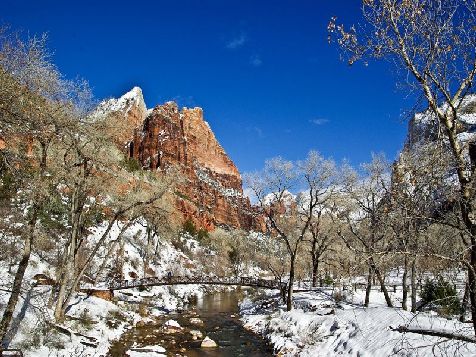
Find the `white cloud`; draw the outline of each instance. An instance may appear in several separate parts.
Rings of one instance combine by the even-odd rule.
[[[187,107],[192,108],[196,106],[197,106],[197,104],[193,96],[187,96],[177,95],[170,100],[174,101],[180,107]]]
[[[264,136],[262,129],[258,127],[255,127],[253,128],[256,133],[257,133],[260,138],[263,138]]]
[[[260,138],[264,138],[264,134],[262,129],[260,127],[254,126],[252,127],[250,126],[246,128],[246,131],[250,133],[255,134]]]
[[[260,56],[256,54],[251,56],[249,61],[252,66],[257,67],[261,66],[263,62],[262,61]]]
[[[236,37],[231,40],[226,44],[226,48],[230,50],[233,50],[237,49],[241,47],[245,44],[246,40],[246,37],[243,33]]]
[[[325,118],[316,118],[309,121],[309,122],[313,124],[318,126],[323,125],[329,122],[329,120]]]

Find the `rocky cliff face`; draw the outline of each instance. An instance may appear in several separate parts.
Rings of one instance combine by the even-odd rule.
[[[429,109],[423,112],[415,114],[415,115],[409,123],[408,132],[405,149],[410,149],[419,144],[426,142],[433,142],[443,135],[438,131],[444,129],[439,127],[437,119]],[[466,96],[463,100],[458,111],[458,115],[456,123],[457,127],[457,138],[463,146],[463,149],[467,149],[467,144],[476,140],[476,94],[472,94]],[[446,110],[446,103],[441,108],[442,110]]]
[[[105,113],[109,115],[114,115],[118,125],[118,128],[123,130],[117,130],[117,143],[121,146],[126,145],[131,139],[131,130],[136,130],[140,128],[147,114],[147,110],[143,96],[142,91],[139,87],[135,87],[118,99],[114,99],[114,98],[101,102],[94,115],[101,115]]]
[[[146,110],[140,89],[135,88],[118,100],[109,100],[107,106],[120,111],[130,123],[135,123],[136,130],[127,146],[128,156],[138,161],[144,169],[155,170],[163,170],[171,166],[178,167],[183,180],[178,184],[176,202],[177,209],[182,213],[184,219],[192,219],[198,226],[211,230],[218,225],[226,225],[246,229],[260,229],[260,221],[256,219],[248,198],[243,196],[242,181],[239,171],[216,139],[210,127],[203,117],[202,108],[183,108],[181,111],[173,101],[157,106],[152,110]]]
[[[404,183],[406,185],[421,185],[417,191],[423,192],[431,198],[430,202],[422,201],[421,210],[429,210],[433,214],[441,214],[454,208],[460,186],[455,162],[451,153],[450,142],[432,111],[428,110],[420,113],[416,113],[409,123],[407,137],[404,148],[394,163],[392,181],[396,184]],[[460,146],[469,173],[476,157],[476,94],[466,95],[459,106],[455,123],[456,127],[456,139]],[[446,111],[448,104],[442,104],[440,110]]]

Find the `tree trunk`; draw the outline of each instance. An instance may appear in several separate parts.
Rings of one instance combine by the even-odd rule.
[[[55,301],[56,296],[57,284],[55,284],[51,286],[51,289],[47,304],[47,306],[50,310],[52,308]]]
[[[72,279],[73,281],[69,289],[65,292],[61,308],[63,317],[66,309],[72,297],[75,290],[79,285],[80,281],[84,274],[87,268],[94,258],[96,254],[99,249],[103,244],[108,236],[113,226],[117,221],[119,214],[116,214],[111,220],[108,225],[108,226],[90,253],[83,266],[79,270],[75,275],[73,270],[73,273]],[[123,235],[131,225],[134,221],[134,218],[122,227],[117,239],[122,240]]]
[[[80,202],[79,197],[81,193],[81,185],[77,185],[73,193],[71,205],[71,218],[72,226],[68,248],[65,253],[66,259],[63,276],[59,284],[59,289],[54,314],[55,319],[58,323],[64,320],[65,309],[62,307],[67,293],[68,286],[73,278],[74,274],[77,249],[77,244],[80,232],[81,219],[83,206]]]
[[[312,287],[317,287],[318,285],[318,275],[319,259],[315,258],[317,259],[313,259],[312,266]]]
[[[465,317],[466,311],[468,307],[469,291],[469,286],[468,282],[466,282],[465,287],[464,294],[462,302],[461,312],[460,317],[460,322],[464,322],[465,321]]]
[[[367,282],[365,299],[364,306],[367,307],[369,306],[370,294],[372,285],[373,275],[373,269],[372,265],[369,264],[368,277]]]
[[[28,237],[27,237],[23,251],[22,257],[19,263],[18,268],[14,280],[11,293],[0,323],[0,341],[3,347],[3,342],[9,330],[10,325],[21,291],[21,287],[25,272],[28,266],[31,253],[31,250],[34,237],[34,232],[36,221],[36,212],[33,213],[35,217],[31,219],[30,224]]]
[[[432,336],[442,338],[446,340],[458,341],[462,341],[467,343],[476,344],[476,339],[472,337],[466,335],[448,332],[444,331],[440,331],[432,329],[409,328],[406,326],[400,326],[396,328],[389,327],[391,331],[396,331],[402,333],[413,333],[428,336]]]
[[[406,254],[405,253],[404,260],[404,264],[402,282],[402,308],[403,310],[407,310],[407,303],[408,291],[407,282],[408,262],[408,258]]]
[[[95,276],[93,283],[95,285],[98,283],[104,270],[107,266],[108,260],[111,255],[116,249],[120,241],[120,237],[111,243],[110,246],[106,253],[102,263],[101,264],[96,273]]]
[[[65,311],[74,292],[87,268],[94,258],[99,249],[104,243],[108,236],[113,226],[122,215],[135,208],[143,205],[147,205],[154,202],[160,198],[162,194],[154,196],[145,201],[140,201],[134,202],[128,206],[117,211],[113,217],[110,220],[107,227],[94,247],[89,254],[84,264],[75,275],[73,270],[73,281],[69,289],[64,293],[61,308],[63,316]],[[122,236],[133,223],[137,217],[136,217],[129,220],[122,228],[117,239],[122,239]],[[84,203],[81,207],[80,213],[81,215]],[[73,262],[75,262],[74,258]]]
[[[459,163],[457,172],[460,185],[461,201],[461,213],[463,222],[470,237],[470,245],[469,249],[470,253],[469,258],[468,278],[469,292],[469,298],[471,305],[471,313],[474,333],[476,334],[476,278],[475,274],[476,264],[476,225],[473,219],[473,206],[472,202],[474,198],[474,185],[476,165],[476,158],[474,154],[474,144],[473,142],[470,148],[471,177],[466,177],[465,168],[466,159],[465,159],[456,139],[456,134],[448,129],[450,142],[455,157]],[[446,118],[449,123],[452,118]]]
[[[71,280],[74,273],[74,253],[75,245],[73,242],[70,246],[70,251],[66,253],[68,256],[68,260],[65,267],[65,273],[62,279],[59,283],[59,288],[55,307],[54,316],[56,321],[59,322],[63,321],[65,312],[63,308],[63,303],[65,299],[66,294],[68,285]]]
[[[35,229],[39,213],[41,206],[40,207],[41,195],[36,194],[32,202],[32,214],[31,218],[28,222],[28,233],[21,259],[18,266],[15,276],[12,288],[12,291],[3,314],[2,319],[0,322],[0,344],[2,344],[8,332],[16,305],[21,292],[21,287],[26,269],[27,269],[35,236]],[[47,166],[47,154],[48,146],[46,142],[40,141],[41,153],[41,157],[39,165],[39,178],[41,182],[44,179]]]
[[[476,335],[476,278],[474,274],[473,270],[469,270],[468,274],[469,296],[473,328]],[[476,267],[476,248],[474,245],[476,243],[472,243],[473,245],[471,249],[471,265],[474,270]],[[474,240],[474,238],[471,239]]]
[[[294,268],[295,262],[295,255],[292,255],[291,258],[289,276],[289,283],[288,285],[286,307],[287,311],[291,311],[292,309],[292,298],[293,292],[294,274],[295,266]]]
[[[417,275],[416,266],[416,259],[415,257],[412,261],[411,266],[411,312],[416,313],[417,309],[417,284],[416,273]]]
[[[385,285],[385,281],[384,281],[383,277],[373,261],[372,257],[371,259],[372,259],[373,268],[378,281],[379,281],[381,287],[381,291],[382,291],[388,307],[393,307],[392,301],[391,300],[387,289]]]
[[[318,273],[319,257],[317,251],[317,233],[313,233],[313,238],[311,244],[311,251],[310,251],[312,267],[312,287],[317,287]]]

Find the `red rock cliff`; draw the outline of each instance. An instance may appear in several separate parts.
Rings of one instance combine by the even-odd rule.
[[[216,139],[210,127],[203,117],[203,112],[201,108],[183,108],[180,112],[175,102],[170,102],[157,106],[151,111],[145,111],[141,92],[135,88],[135,95],[141,98],[132,100],[130,95],[134,90],[125,95],[129,100],[120,99],[115,102],[109,101],[109,105],[115,108],[122,106],[116,103],[126,103],[125,108],[120,108],[123,113],[130,113],[135,117],[131,119],[126,115],[126,119],[136,122],[138,113],[144,113],[143,124],[136,129],[132,140],[128,145],[128,154],[142,165],[144,169],[161,170],[173,165],[178,167],[184,179],[178,186],[176,204],[184,219],[192,219],[198,226],[211,230],[218,225],[226,225],[246,229],[259,229],[260,225],[254,217],[253,211],[248,198],[243,196],[242,181],[239,171],[220,145]]]

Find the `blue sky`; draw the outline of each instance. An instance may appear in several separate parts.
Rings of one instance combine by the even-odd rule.
[[[304,158],[311,148],[337,160],[348,158],[354,165],[369,160],[371,152],[385,152],[392,160],[402,146],[407,128],[405,112],[415,104],[406,92],[396,88],[394,68],[386,62],[349,66],[340,61],[337,48],[328,44],[326,26],[331,16],[336,16],[348,23],[359,22],[359,1],[332,0],[253,0],[231,1],[224,0],[128,1],[0,0],[0,21],[17,30],[23,30],[32,34],[49,33],[49,47],[54,51],[54,61],[68,78],[83,77],[89,81],[99,99],[123,94],[137,84],[143,89],[147,106],[151,107],[168,100],[176,100],[182,106],[200,106],[221,144],[242,172],[260,169],[267,158],[279,155],[292,160]]]

